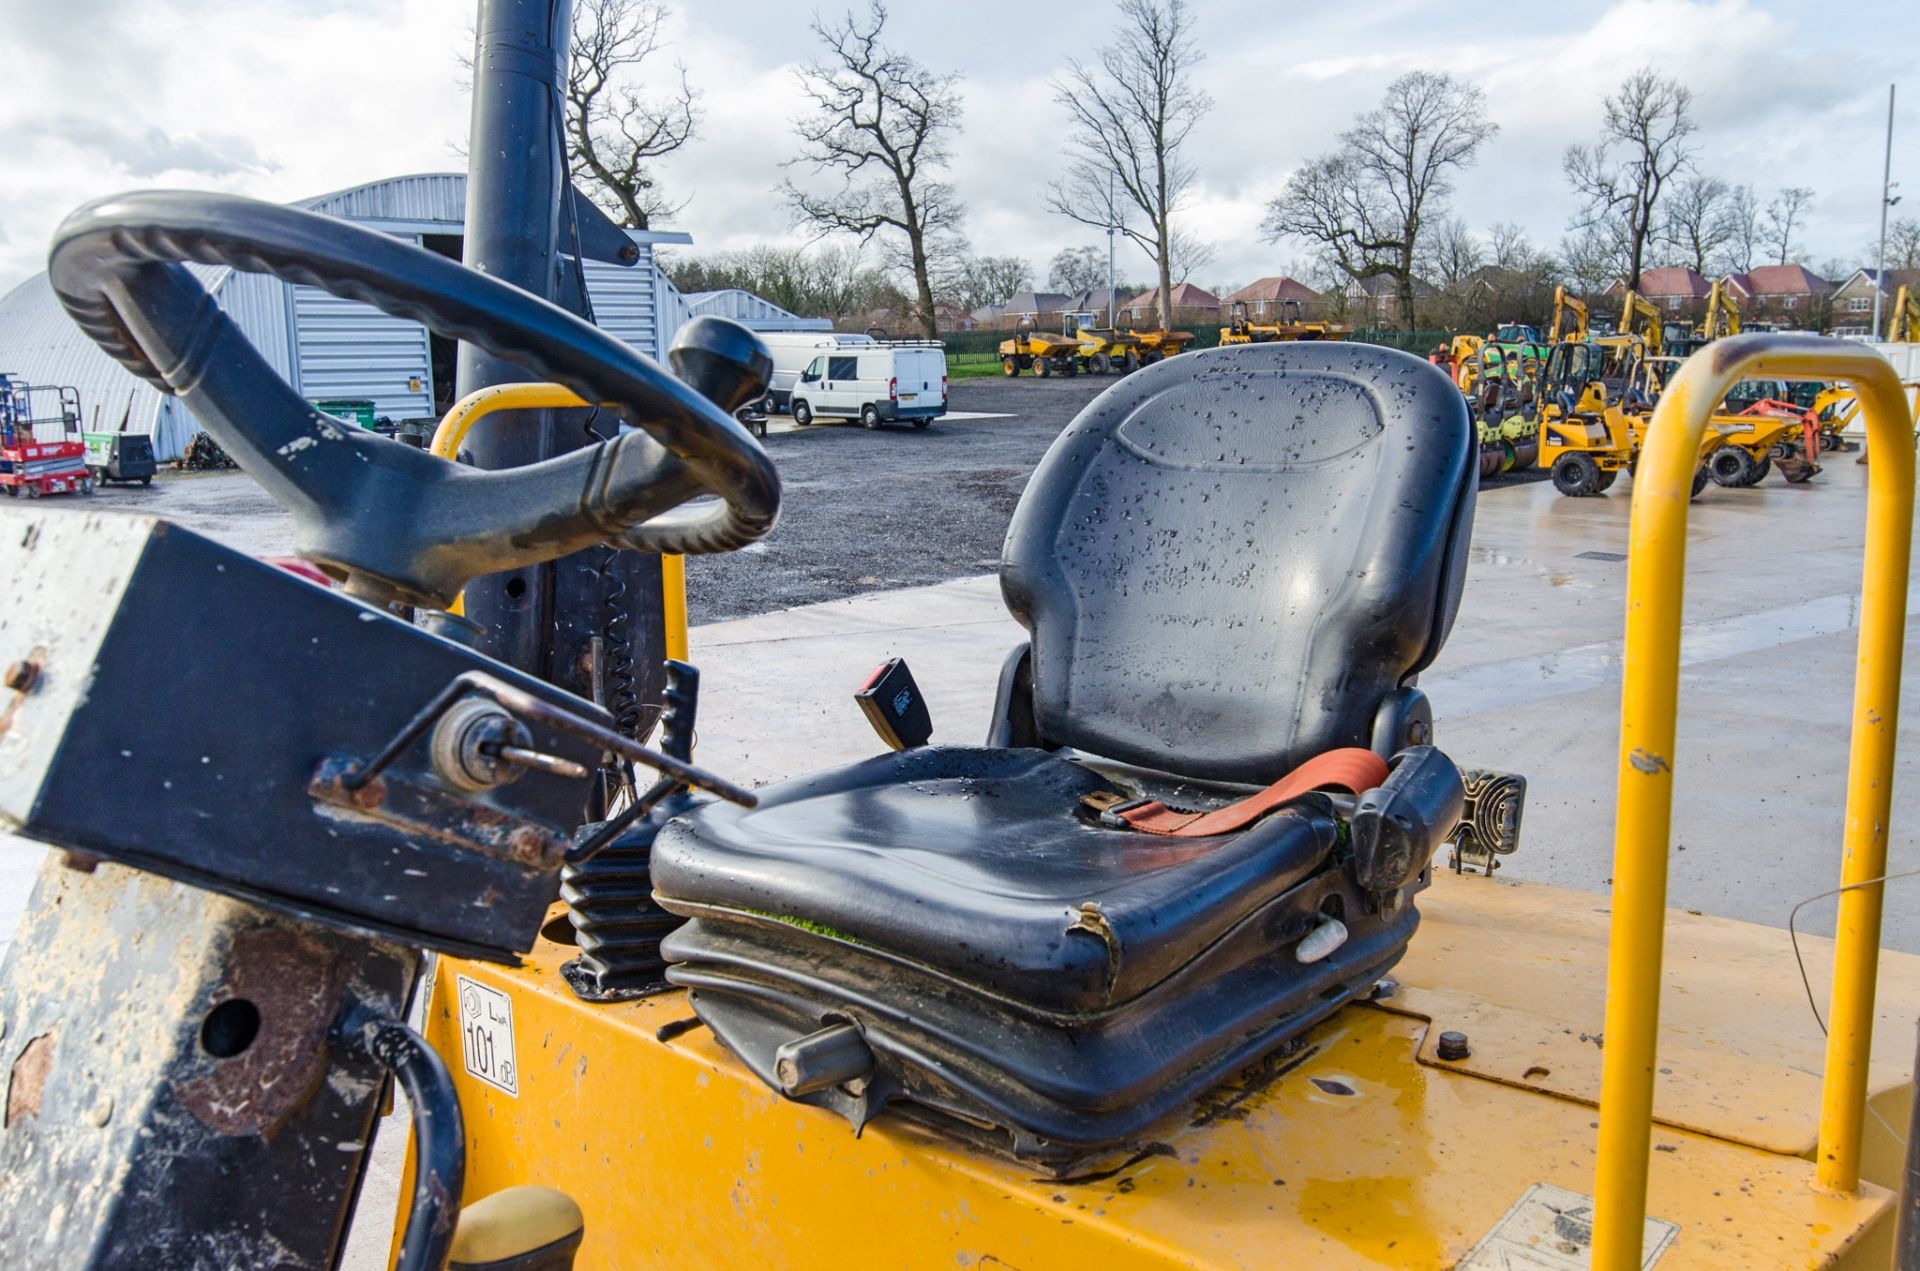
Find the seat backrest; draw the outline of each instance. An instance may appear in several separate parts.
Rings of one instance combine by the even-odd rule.
[[[1182,775],[1222,781],[1269,782],[1315,754],[1340,746],[1367,746],[1381,700],[1431,662],[1450,630],[1464,573],[1477,479],[1476,443],[1462,395],[1444,373],[1420,359],[1381,347],[1342,342],[1281,342],[1205,350],[1155,364],[1102,393],[1064,430],[1037,468],[1011,520],[1000,573],[1005,601],[1031,636],[1034,725],[1043,741]]]

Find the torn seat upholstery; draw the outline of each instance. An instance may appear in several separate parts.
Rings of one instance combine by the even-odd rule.
[[[1401,955],[1418,921],[1412,900],[1458,806],[1459,774],[1429,743],[1432,716],[1413,680],[1443,645],[1461,592],[1477,475],[1466,404],[1446,376],[1420,360],[1372,345],[1319,342],[1242,345],[1169,359],[1127,378],[1087,406],[1042,459],[1012,519],[1002,562],[1003,596],[1031,638],[1008,659],[986,745],[908,749],[764,788],[758,808],[708,803],[664,826],[653,849],[656,899],[688,920],[662,947],[700,1018],[768,1084],[862,1124],[885,1108],[1058,1170],[1136,1137],[1210,1085],[1277,1049],[1375,984]],[[1340,747],[1366,747],[1396,762],[1376,791],[1307,795],[1233,833],[1183,837],[1141,833],[1105,809],[1142,798],[1203,810],[1244,798],[1308,760]]]

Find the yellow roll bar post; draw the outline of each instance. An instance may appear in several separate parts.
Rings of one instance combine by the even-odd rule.
[[[1914,497],[1914,422],[1897,376],[1888,361],[1865,346],[1803,334],[1751,334],[1726,338],[1684,364],[1662,396],[1649,426],[1633,492],[1613,888],[1599,1124],[1593,1261],[1594,1271],[1636,1271],[1641,1268],[1661,986],[1686,539],[1691,483],[1708,417],[1735,382],[1746,378],[1837,379],[1854,385],[1862,402],[1872,457],[1843,854],[1842,879],[1816,1166],[1819,1183],[1845,1193],[1857,1188],[1881,922],[1883,886],[1861,885],[1884,876],[1900,685]]]
[[[438,425],[428,447],[431,453],[449,460],[456,460],[464,437],[481,418],[496,411],[518,409],[578,408],[591,405],[572,391],[555,383],[510,383],[475,390],[453,406]],[[684,559],[676,555],[661,556],[666,657],[685,661],[689,649]],[[460,601],[456,601],[455,613],[461,610]]]

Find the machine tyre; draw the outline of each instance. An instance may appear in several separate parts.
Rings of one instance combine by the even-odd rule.
[[[1567,497],[1585,497],[1598,493],[1600,486],[1600,471],[1594,460],[1587,454],[1576,452],[1563,455],[1556,460],[1551,471],[1551,478],[1557,491]]]
[[[1744,450],[1734,446],[1726,446],[1714,452],[1707,461],[1706,468],[1713,482],[1724,487],[1737,488],[1752,484],[1755,464],[1751,456]]]
[[[1095,353],[1089,360],[1089,373],[1096,375],[1105,376],[1112,372],[1112,360],[1106,353]]]
[[[809,403],[802,399],[794,399],[791,404],[792,415],[796,425],[803,428],[811,425],[813,421],[813,413]]]
[[[1139,355],[1136,350],[1129,348],[1125,354],[1123,366],[1123,373],[1131,373],[1139,369],[1141,364]]]
[[[1690,492],[1690,498],[1697,498],[1705,489],[1710,482],[1710,477],[1704,465],[1697,469],[1692,482]]]
[[[1000,359],[1003,377],[1018,377],[1019,367],[1016,358],[1009,356],[1005,356]]]
[[[872,404],[867,404],[861,408],[859,419],[863,427],[872,430],[878,429],[882,423],[876,407]]]
[[[1601,470],[1594,492],[1597,494],[1606,492],[1616,481],[1620,470]]]
[[[1073,377],[1077,375],[1079,367],[1077,359],[1068,356],[1062,363],[1062,372],[1068,377]]]
[[[1773,471],[1773,457],[1769,455],[1760,459],[1754,467],[1753,475],[1747,485],[1755,485],[1764,480]]]
[[[1034,372],[1038,377],[1047,378],[1051,376],[1053,372],[1051,359],[1036,356],[1033,363]]]

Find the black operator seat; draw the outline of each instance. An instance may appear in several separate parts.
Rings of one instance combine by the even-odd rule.
[[[657,899],[689,920],[663,947],[699,1016],[767,1082],[862,1123],[885,1106],[1058,1168],[1134,1134],[1208,1085],[1280,1046],[1375,983],[1401,954],[1418,920],[1411,902],[1459,804],[1457,771],[1427,743],[1431,717],[1413,679],[1441,650],[1461,593],[1477,480],[1476,445],[1462,396],[1442,371],[1398,351],[1346,342],[1275,342],[1206,350],[1153,365],[1104,392],[1061,434],[1036,471],[1010,523],[1001,570],[1005,601],[1032,638],[1008,659],[987,746],[923,746],[770,786],[755,810],[711,803],[668,823],[653,848]],[[1128,827],[1102,806],[1143,797],[1198,810],[1236,801],[1320,754],[1363,747],[1428,773],[1413,858],[1385,866],[1369,853],[1351,801],[1310,794],[1234,833],[1172,838]],[[828,1033],[861,1075],[811,1090],[791,1046]]]

